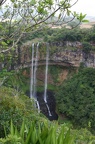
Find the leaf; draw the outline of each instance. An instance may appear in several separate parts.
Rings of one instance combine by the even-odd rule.
[[[3,27],[0,23],[0,28],[2,31]]]
[[[14,8],[17,8],[18,6],[15,2],[14,4]]]
[[[67,15],[70,16],[71,11],[67,9]]]
[[[38,9],[38,13],[43,13],[44,9],[40,6],[38,6],[37,11]]]
[[[14,135],[14,128],[12,120],[11,121],[11,126],[10,131],[11,135]]]
[[[30,3],[30,5],[35,5],[36,3],[36,1],[35,0],[31,0]]]
[[[73,144],[69,142],[71,142],[70,129],[66,132],[64,140],[64,143],[71,144]]]
[[[4,46],[7,46],[7,43],[3,41],[0,43]]]
[[[47,0],[47,2],[49,5],[53,5],[53,0]]]
[[[11,0],[12,3],[16,2],[14,1],[16,0]]]
[[[31,137],[33,129],[33,127],[31,126],[29,131],[28,132],[25,142],[25,144],[29,144],[32,143]]]
[[[89,20],[82,20],[82,22],[89,22]]]
[[[72,14],[76,17],[79,15],[74,11]]]
[[[86,16],[86,14],[83,15],[81,12],[77,17],[82,23],[83,20]]]
[[[25,125],[24,119],[23,121],[20,132],[20,136],[24,139],[24,135]]]

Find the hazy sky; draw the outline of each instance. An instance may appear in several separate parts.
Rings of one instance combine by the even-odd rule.
[[[95,0],[78,0],[77,4],[75,4],[72,8],[72,10],[78,12],[82,12],[83,14],[87,14],[87,16],[95,16]]]
[[[78,1],[72,8],[72,10],[78,12],[78,13],[82,12],[83,14],[87,14],[87,16],[95,16],[95,0],[78,0]],[[73,4],[76,0],[72,0]],[[10,0],[7,0],[8,3]]]

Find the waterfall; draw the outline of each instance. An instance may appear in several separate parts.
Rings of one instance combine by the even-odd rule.
[[[49,116],[52,116],[48,105],[46,102],[46,105],[48,110]]]
[[[46,57],[46,64],[45,77],[45,81],[44,94],[44,100],[47,104],[47,81],[48,69],[48,65],[49,53],[49,48],[47,43]]]
[[[35,64],[34,65],[34,75],[33,80],[34,78],[34,82],[33,89],[34,87],[33,92],[33,97],[37,98],[36,97],[36,88],[37,80],[36,75],[38,63],[38,50],[39,44],[38,42],[36,49]]]
[[[48,68],[49,54],[49,47],[47,43],[46,56],[46,64],[45,77],[45,81],[44,94],[44,100],[46,104],[48,110],[49,116],[52,116],[48,105],[47,102],[47,80],[48,72]]]
[[[33,71],[34,59],[34,42],[32,45],[32,59],[31,66],[31,70],[30,83],[30,98],[33,98],[33,75],[34,77]]]
[[[35,63],[34,66],[34,76],[33,79],[34,79],[33,83],[34,81],[33,86],[33,96],[35,99],[36,105],[37,103],[38,112],[40,112],[40,108],[39,103],[37,100],[37,93],[36,89],[37,83],[37,77],[36,76],[38,64],[38,50],[39,44],[38,42],[36,49]]]
[[[37,107],[38,109],[39,114],[40,112],[40,106],[38,100],[36,100]]]
[[[36,75],[38,63],[38,50],[39,44],[38,42],[36,49],[36,53],[35,54],[36,54],[34,59],[34,44],[34,42],[32,45],[32,56],[31,69],[31,73],[30,86],[30,98],[33,98],[37,106],[38,110],[39,113],[40,109],[39,102],[37,100],[36,87],[37,80]]]

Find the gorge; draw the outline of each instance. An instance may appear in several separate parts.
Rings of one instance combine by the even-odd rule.
[[[71,73],[76,73],[78,68],[79,68],[80,64],[82,64],[86,67],[95,67],[95,53],[91,52],[87,54],[82,50],[82,44],[79,42],[72,42],[66,41],[68,42],[60,43],[52,43],[48,45],[45,43],[36,43],[28,42],[28,44],[24,44],[24,45],[16,49],[15,54],[13,57],[11,65],[5,63],[7,63],[7,55],[6,53],[6,58],[3,63],[0,64],[0,69],[1,69],[6,66],[10,72],[12,69],[18,72],[20,70],[22,71],[21,74],[28,79],[26,82],[24,90],[26,94],[28,90],[28,97],[30,94],[30,99],[33,96],[37,104],[38,110],[39,111],[40,111],[47,116],[50,120],[54,120],[58,118],[58,117],[55,111],[56,111],[56,107],[54,95],[55,90],[55,87],[60,86],[61,83],[68,77],[72,75]],[[31,88],[29,95],[29,83]],[[47,48],[47,46],[49,48],[49,52]],[[30,73],[30,68],[31,70],[31,75]],[[31,76],[31,79],[29,77]],[[48,81],[48,86],[47,84]],[[30,83],[31,80],[31,84]]]

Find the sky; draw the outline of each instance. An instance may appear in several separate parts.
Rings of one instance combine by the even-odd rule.
[[[78,2],[70,9],[73,11],[75,11],[79,13],[82,12],[83,14],[87,14],[87,16],[91,16],[95,17],[95,0],[78,0]],[[70,0],[74,3],[76,0]],[[10,0],[7,0],[8,3]]]
[[[78,13],[82,12],[83,14],[87,14],[87,16],[91,16],[95,17],[95,0],[78,0],[78,1],[72,8],[72,10],[78,12]]]

